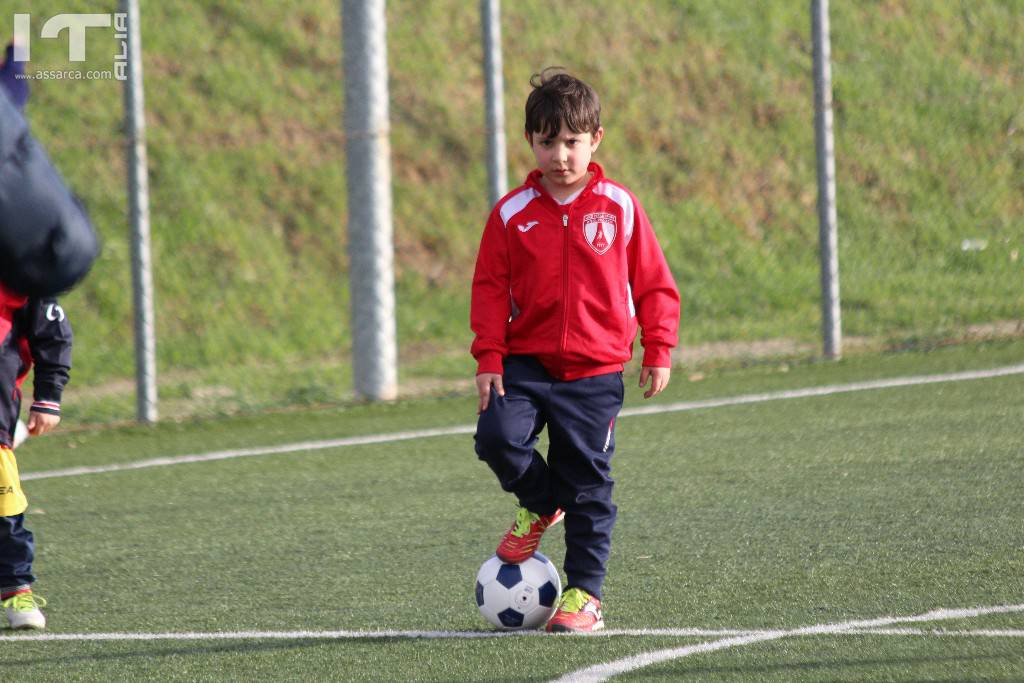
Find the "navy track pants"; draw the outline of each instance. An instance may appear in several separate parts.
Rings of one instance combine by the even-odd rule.
[[[520,505],[538,514],[550,514],[560,507],[564,510],[566,551],[564,567],[568,586],[581,588],[600,599],[617,509],[612,502],[613,481],[610,475],[610,461],[615,449],[614,424],[623,402],[624,389],[621,371],[570,381],[560,381],[550,376],[539,362],[528,356],[511,356],[505,360],[503,382],[506,396],[500,397],[492,390],[489,406],[479,417],[475,438],[477,454],[495,473],[503,489],[516,495]],[[547,426],[550,445],[547,461],[535,448],[540,433]]]
[[[0,591],[16,588],[33,583],[35,579],[32,573],[32,564],[34,557],[34,541],[33,534],[24,525],[24,514],[0,517]]]

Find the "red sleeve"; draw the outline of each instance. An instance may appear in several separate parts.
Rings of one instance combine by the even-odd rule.
[[[655,367],[671,367],[671,351],[678,343],[678,331],[680,315],[680,297],[679,292],[653,229],[645,212],[634,196],[634,230],[628,249],[630,287],[641,333],[641,343],[644,349],[642,366]]]
[[[471,300],[470,325],[475,335],[470,351],[478,363],[477,373],[503,373],[503,359],[507,354],[506,332],[511,313],[510,270],[506,229],[495,206],[486,224],[478,253],[472,285]]]

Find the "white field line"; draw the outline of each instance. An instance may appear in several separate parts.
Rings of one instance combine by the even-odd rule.
[[[461,434],[471,434],[475,432],[475,425],[464,425],[446,428],[437,428],[348,437],[262,447],[244,448],[186,455],[161,457],[133,462],[96,466],[85,466],[27,473],[20,475],[22,481],[105,473],[191,463],[207,462],[237,458],[311,451],[400,441]]]
[[[690,402],[682,402],[622,410],[621,416],[631,416],[739,405],[778,400],[825,396],[844,393],[941,383],[995,378],[1020,374],[1024,374],[1024,364],[1020,364],[986,370],[902,377],[799,389],[746,395]]]
[[[1024,629],[985,629],[963,630],[930,629],[892,628],[877,628],[873,629],[855,629],[843,632],[856,635],[915,636],[964,637],[995,637],[1024,638]]]
[[[310,451],[403,441],[407,440],[475,433],[475,425],[457,426],[357,436],[261,447],[235,449],[195,454],[161,457],[132,462],[93,466],[87,466],[23,473],[20,478],[25,481],[106,473],[192,463],[208,462],[236,458]],[[741,405],[770,401],[824,396],[852,392],[1001,377],[1024,373],[1024,364],[986,370],[905,377],[737,396],[624,409],[619,416],[626,417],[659,414]]]
[[[859,633],[900,623],[910,623],[969,618],[992,614],[1024,612],[1024,604],[963,609],[938,609],[924,614],[906,617],[884,617],[873,619],[852,621],[835,624],[822,624],[787,630],[775,630],[732,636],[717,640],[681,647],[647,652],[575,671],[557,679],[553,683],[601,683],[616,675],[630,672],[649,666],[694,655],[740,646],[797,636]]]
[[[451,639],[462,640],[507,637],[566,637],[562,635],[552,635],[539,630],[527,631],[374,630],[370,631],[338,630],[313,631],[299,630],[292,631],[159,632],[53,633],[14,635],[0,635],[0,642],[51,641],[161,641],[242,640],[296,640],[309,639],[332,640],[361,639]],[[778,631],[683,628],[665,628],[661,629],[607,629],[582,637],[755,637],[778,633]],[[947,630],[939,629],[882,628],[851,628],[838,633],[857,635],[956,637],[993,637],[1024,638],[1024,630],[1010,629]]]
[[[0,636],[0,641],[43,641],[194,640],[264,640],[287,639],[473,639],[507,637],[554,637],[540,630],[509,631],[377,630],[363,631],[347,630],[301,631],[250,631],[146,633],[134,632],[14,635]],[[597,636],[655,636],[678,637],[714,637],[727,635],[759,633],[745,630],[680,628],[682,629],[607,629],[592,635]]]

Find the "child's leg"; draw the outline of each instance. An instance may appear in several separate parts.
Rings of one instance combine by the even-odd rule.
[[[564,567],[567,577],[567,586],[581,588],[600,600],[617,508],[612,502],[613,481],[610,475],[610,461],[614,451],[614,422],[622,404],[624,392],[621,373],[612,373],[559,384],[552,389],[548,429],[551,443],[548,460],[559,504],[565,511],[566,554]]]
[[[552,493],[549,471],[545,460],[535,448],[538,436],[545,423],[544,401],[553,381],[538,363],[531,359],[513,356],[506,359],[503,381],[506,396],[500,397],[493,390],[488,408],[480,414],[475,439],[477,456],[489,465],[496,475],[503,489],[516,495],[520,505],[537,514],[548,515],[554,513],[556,506]]]
[[[33,534],[24,525],[24,514],[0,517],[0,595],[5,595],[30,585],[36,580],[31,571],[34,557],[34,547]]]
[[[24,512],[27,507],[27,501],[20,485],[17,463],[14,453],[10,448],[0,445],[0,596],[30,584],[35,580],[31,570],[34,553],[33,535],[24,525]]]

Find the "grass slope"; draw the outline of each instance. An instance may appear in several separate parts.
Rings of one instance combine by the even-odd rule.
[[[349,330],[340,20],[337,2],[289,0],[248,8],[236,3],[193,0],[142,6],[159,368],[167,413],[255,409],[272,405],[338,400],[348,395]],[[806,5],[792,2],[572,2],[557,4],[526,0],[502,6],[510,178],[516,184],[530,168],[531,158],[519,135],[529,75],[550,63],[564,65],[592,82],[602,95],[607,136],[598,159],[645,202],[683,292],[683,343],[784,337],[808,342],[819,335],[810,31]],[[903,339],[961,331],[969,324],[1020,318],[1024,203],[1024,112],[1021,108],[1024,14],[1020,0],[913,2],[837,3],[832,9],[841,278],[846,334]],[[477,6],[460,0],[391,0],[388,17],[399,339],[403,349],[403,382],[422,374],[468,377],[468,277],[487,207],[480,40]],[[93,275],[65,301],[78,335],[76,387],[104,387],[86,400],[92,420],[132,415],[130,385],[112,381],[132,376],[130,273],[119,84],[113,81],[36,81],[28,112],[35,131],[90,209],[106,245]],[[110,2],[40,0],[33,4],[32,70],[67,69],[67,41],[38,38],[44,19],[60,12],[108,12]],[[98,37],[89,44],[87,68],[110,68],[110,52]],[[983,251],[962,251],[963,239],[984,240]]]

